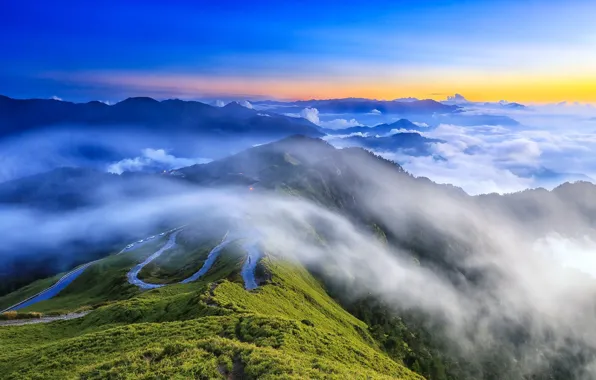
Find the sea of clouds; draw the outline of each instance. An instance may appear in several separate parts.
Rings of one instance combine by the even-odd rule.
[[[519,125],[461,125],[439,121],[434,124],[419,120],[414,116],[406,117],[420,127],[428,127],[417,132],[426,137],[443,141],[430,144],[431,155],[413,156],[406,151],[380,151],[374,152],[397,162],[414,175],[427,177],[436,182],[453,184],[462,188],[470,194],[517,192],[529,188],[544,187],[550,189],[564,182],[582,180],[593,182],[596,177],[596,133],[596,107],[577,103],[561,103],[553,105],[530,105],[525,109],[507,109],[503,107],[476,107],[472,104],[463,107],[461,116],[493,115],[506,116],[517,121]],[[298,115],[322,127],[339,130],[358,125],[372,126],[399,120],[402,116],[376,113],[372,114],[322,114],[315,108],[306,108]],[[328,140],[338,146],[345,146],[338,138]],[[392,133],[413,132],[395,129]],[[337,138],[349,137],[354,135],[341,135]]]

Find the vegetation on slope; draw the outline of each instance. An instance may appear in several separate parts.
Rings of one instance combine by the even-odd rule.
[[[3,310],[39,293],[44,290],[56,283],[65,273],[61,273],[49,278],[47,278],[35,281],[30,284],[4,296],[0,297],[0,310]]]
[[[109,301],[127,299],[139,293],[138,288],[128,283],[125,274],[137,263],[151,254],[163,244],[164,239],[150,242],[136,249],[122,254],[109,256],[91,265],[76,279],[56,296],[48,300],[42,301],[26,307],[22,311],[55,312],[75,311],[81,308],[97,307]]]
[[[191,276],[201,268],[212,249],[222,241],[223,235],[218,238],[214,237],[207,237],[193,244],[186,243],[178,236],[176,246],[166,251],[156,259],[145,266],[139,273],[139,278],[148,283],[165,284],[170,284],[177,283]]]
[[[321,284],[299,265],[265,258],[262,265],[270,275],[269,283],[251,292],[245,291],[237,273],[244,258],[231,248],[223,253],[205,279],[192,284],[167,286],[138,294],[127,300],[117,301],[99,308],[81,319],[44,324],[1,328],[0,333],[0,372],[11,378],[202,378],[243,379],[316,378],[413,379],[419,378],[383,353],[372,339],[365,324],[349,314],[327,295]]]

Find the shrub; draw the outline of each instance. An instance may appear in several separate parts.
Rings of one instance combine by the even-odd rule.
[[[17,312],[15,311],[10,311],[0,314],[0,319],[3,320],[12,320],[17,318]]]
[[[0,314],[0,320],[7,320],[28,319],[33,319],[40,318],[44,315],[38,312],[19,313],[16,311],[9,311],[4,313]]]

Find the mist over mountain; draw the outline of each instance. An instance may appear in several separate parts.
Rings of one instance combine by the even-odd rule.
[[[398,165],[360,148],[337,149],[322,140],[301,136],[295,136],[258,146],[228,157],[166,173],[117,175],[78,169],[63,169],[3,184],[0,189],[3,239],[3,294],[34,278],[49,276],[91,259],[110,260],[127,240],[182,225],[196,226],[182,234],[186,240],[201,242],[202,224],[238,229],[249,227],[259,235],[266,254],[256,295],[273,289],[286,295],[290,272],[279,272],[274,263],[289,260],[304,266],[325,284],[325,288],[345,308],[366,321],[371,329],[368,333],[391,359],[425,375],[440,368],[449,376],[468,378],[499,376],[506,369],[512,378],[523,378],[528,374],[551,376],[554,367],[565,378],[581,378],[590,371],[592,361],[596,359],[596,341],[585,333],[596,271],[579,275],[587,267],[579,253],[568,252],[567,259],[557,251],[557,242],[593,247],[596,186],[588,183],[566,184],[551,191],[537,190],[507,195],[470,196],[460,189],[413,176]],[[82,306],[89,302],[75,279],[71,292],[44,302],[51,311],[53,301]],[[111,305],[93,312],[103,315],[127,300],[117,284],[98,298]],[[158,261],[163,270],[180,270],[175,262]],[[125,271],[112,273],[114,285],[125,281]],[[580,350],[582,358],[572,362],[574,350]],[[193,256],[179,251],[170,258]],[[151,276],[163,277],[157,266]],[[266,276],[282,276],[269,283]],[[565,311],[556,306],[566,301]],[[413,348],[404,351],[403,341]]]
[[[146,97],[130,98],[111,105],[96,101],[85,103],[75,103],[51,99],[33,99],[21,100],[0,96],[0,146],[4,152],[0,169],[0,181],[38,173],[62,166],[83,166],[118,172],[125,170],[168,170],[225,156],[251,146],[298,133],[309,136],[324,136],[318,127],[307,120],[272,113],[263,113],[232,102],[222,107],[214,107],[200,102],[176,100],[159,101]]]
[[[388,113],[406,115],[426,115],[436,113],[444,113],[457,112],[458,106],[444,105],[431,99],[419,100],[406,100],[382,101],[370,99],[358,98],[345,98],[347,99],[310,100],[291,102],[259,101],[253,102],[256,106],[274,108],[279,112],[293,112],[307,107],[316,108],[321,112],[332,113],[368,113],[376,111],[383,113]]]
[[[519,103],[513,102],[509,102],[505,100],[501,100],[498,102],[472,102],[467,99],[462,95],[457,93],[452,96],[448,96],[446,100],[441,101],[442,104],[451,105],[456,105],[462,107],[471,107],[488,108],[503,109],[522,110],[527,109],[527,106]]]
[[[596,2],[452,1],[314,1],[286,2],[148,1],[92,2],[23,0],[3,2],[0,8],[0,258],[0,379],[158,380],[173,379],[268,380],[596,380],[596,65]]]
[[[585,167],[555,165],[559,152],[591,141],[586,134],[570,134],[563,144],[539,127],[547,120],[571,120],[557,107],[547,119],[544,111],[510,108],[479,110],[467,104],[443,113],[410,113],[407,119],[387,108],[349,113],[329,113],[314,107],[325,103],[300,103],[284,116],[286,103],[232,102],[214,107],[202,103],[134,98],[110,106],[93,103],[80,104],[51,100],[16,101],[0,119],[11,126],[3,134],[5,182],[0,183],[0,229],[4,244],[0,248],[0,307],[56,313],[92,309],[91,315],[71,323],[87,323],[110,335],[113,323],[133,324],[187,319],[201,321],[213,312],[243,318],[256,310],[231,306],[223,298],[241,304],[265,296],[268,304],[287,305],[275,312],[267,311],[262,318],[273,324],[281,314],[325,335],[330,313],[343,326],[354,317],[364,322],[355,335],[344,331],[334,344],[377,350],[385,367],[343,359],[350,370],[402,378],[441,378],[590,379],[596,356],[596,338],[586,332],[594,314],[591,308],[596,270],[590,255],[595,246],[596,190]],[[496,169],[495,179],[521,181],[507,190],[482,183]],[[72,283],[50,296],[64,274]],[[295,358],[296,352],[283,343],[275,348]],[[479,181],[465,173],[470,167],[480,169]],[[317,348],[324,358],[336,357],[329,348]],[[305,310],[289,311],[304,304],[294,298],[310,300]],[[350,99],[348,110],[353,102],[378,106],[363,99]],[[93,362],[84,346],[80,357]],[[135,304],[141,299],[151,299],[145,307]],[[251,370],[251,363],[230,357]],[[550,189],[527,189],[545,183]],[[62,335],[55,344],[69,345]],[[237,343],[250,338],[225,338]],[[129,317],[141,309],[144,317]],[[443,176],[446,168],[458,175]],[[288,337],[285,329],[271,330]],[[300,332],[300,339],[316,344]],[[163,307],[176,313],[157,312]]]

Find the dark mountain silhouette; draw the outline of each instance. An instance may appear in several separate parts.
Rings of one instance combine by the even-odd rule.
[[[59,125],[98,126],[103,128],[138,127],[152,131],[183,132],[221,136],[229,135],[250,136],[265,136],[278,138],[294,134],[302,134],[310,136],[322,136],[317,126],[304,119],[289,117],[272,113],[265,117],[257,111],[246,108],[234,102],[220,108],[194,101],[170,100],[160,101],[145,97],[129,98],[111,106],[95,101],[87,103],[74,103],[49,99],[33,99],[19,100],[0,96],[0,138],[13,134],[32,130],[43,127]]]
[[[301,109],[309,107],[316,108],[321,112],[326,113],[369,113],[374,110],[386,113],[408,115],[429,115],[435,113],[449,113],[458,111],[459,107],[451,105],[446,105],[430,99],[423,100],[403,101],[384,101],[371,99],[353,98],[344,98],[346,99],[310,100],[284,103],[267,101],[255,102],[253,104],[275,106],[277,112],[294,112]]]
[[[388,151],[394,152],[400,150],[405,150],[410,155],[416,156],[423,155],[431,155],[430,144],[443,142],[443,140],[427,138],[416,132],[409,133],[398,133],[385,137],[363,136],[354,136],[343,139],[342,140],[351,144],[375,150]]]
[[[401,119],[393,123],[385,123],[370,127],[364,126],[358,126],[340,129],[323,129],[324,132],[331,135],[343,135],[356,133],[360,133],[374,135],[382,135],[390,133],[393,130],[398,130],[402,129],[407,130],[414,130],[416,131],[428,129],[424,127],[420,127],[406,119]]]

